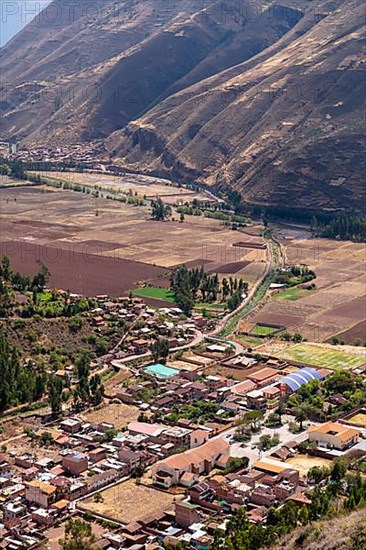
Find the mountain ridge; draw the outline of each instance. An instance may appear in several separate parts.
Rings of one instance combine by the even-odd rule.
[[[121,3],[117,18],[114,2],[106,1],[100,14],[88,19],[83,10],[83,0],[72,20],[62,17],[45,37],[41,22],[32,22],[1,51],[1,58],[5,60],[1,104],[3,135],[29,146],[104,140],[107,156],[128,169],[152,172],[184,181],[194,180],[218,189],[239,191],[247,202],[261,204],[291,203],[310,209],[314,203],[325,209],[360,210],[363,193],[362,181],[364,136],[362,125],[365,84],[362,51],[364,45],[362,0],[313,1],[305,4],[300,1],[262,2],[255,6],[249,1],[239,5],[232,0],[225,3],[225,14],[220,1],[197,9],[189,0],[171,1],[168,6],[160,0],[127,0]],[[15,72],[14,61],[24,52],[20,68]],[[51,5],[68,6],[68,0],[55,0]],[[35,64],[35,54],[43,57]]]

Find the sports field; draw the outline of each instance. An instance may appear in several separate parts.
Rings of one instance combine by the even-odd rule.
[[[348,419],[348,422],[366,427],[366,413],[360,412]]]
[[[355,367],[358,367],[366,363],[366,355],[361,350],[353,352],[349,349],[341,350],[338,347],[334,349],[331,347],[306,343],[300,343],[278,352],[278,357],[289,361],[293,360],[297,362],[312,365],[316,367],[331,369],[335,369],[339,368],[348,369]]]
[[[255,336],[268,336],[278,331],[279,329],[280,328],[266,325],[260,325],[258,324],[253,327],[250,333]]]

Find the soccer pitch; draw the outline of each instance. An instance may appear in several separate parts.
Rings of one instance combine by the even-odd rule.
[[[294,361],[322,368],[333,369],[341,368],[345,369],[349,369],[354,367],[358,367],[366,363],[366,356],[346,350],[332,349],[328,347],[324,346],[307,343],[301,343],[290,347],[278,353],[278,357],[290,361]]]

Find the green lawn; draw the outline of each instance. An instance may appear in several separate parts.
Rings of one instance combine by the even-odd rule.
[[[256,325],[251,329],[250,333],[256,336],[268,336],[279,330],[278,328],[265,325]]]
[[[309,291],[295,287],[287,289],[286,289],[275,294],[274,294],[273,298],[277,300],[297,301],[300,297],[301,298],[309,292]]]
[[[41,291],[43,292],[38,292],[37,295],[38,301],[42,303],[46,303],[52,301],[52,292],[50,291]],[[32,292],[28,291],[24,293],[28,296],[28,297],[32,299]],[[59,296],[55,301],[61,300]]]
[[[240,336],[236,338],[238,339],[236,340],[242,341],[250,345],[254,345],[255,346],[262,344],[263,344],[263,340],[258,338],[251,337],[245,336]]]
[[[335,350],[325,347],[318,346],[306,343],[301,343],[290,347],[282,351],[277,354],[281,359],[290,360],[323,368],[332,369],[342,368],[347,369],[360,366],[366,363],[366,356],[346,351]]]
[[[208,303],[198,302],[195,304],[195,308],[200,309],[225,309],[228,307],[227,306],[226,302],[218,302]]]
[[[173,292],[169,289],[151,286],[146,287],[132,290],[132,294],[136,296],[152,298],[161,300],[174,303],[175,301],[175,296]]]

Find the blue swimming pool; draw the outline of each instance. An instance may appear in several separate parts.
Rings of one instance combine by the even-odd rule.
[[[179,373],[179,370],[173,368],[159,363],[156,363],[145,368],[145,371],[156,376],[160,378],[168,378],[173,376]]]

